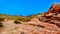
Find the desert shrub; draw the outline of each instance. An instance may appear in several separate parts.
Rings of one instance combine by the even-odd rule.
[[[26,34],[23,32],[21,32],[21,34]]]
[[[0,27],[3,27],[3,23],[0,22]]]
[[[13,22],[16,24],[22,24],[20,22],[16,21]]]
[[[16,19],[21,21],[23,22],[27,22],[30,21],[30,18],[18,18],[20,19]]]
[[[4,19],[5,18],[0,18],[0,21],[3,21]]]

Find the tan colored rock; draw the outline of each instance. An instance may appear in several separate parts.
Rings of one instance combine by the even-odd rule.
[[[30,25],[18,24],[10,24],[12,25],[8,25],[1,33],[0,31],[0,34],[22,34],[20,33],[29,34],[55,34],[60,32],[52,30],[51,30],[44,28],[39,27]],[[10,28],[11,27],[13,28]]]
[[[14,20],[6,19],[5,20],[4,19],[2,23],[14,23]]]

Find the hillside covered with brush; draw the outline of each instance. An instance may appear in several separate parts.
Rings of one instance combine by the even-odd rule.
[[[44,14],[42,13],[38,13],[38,14],[26,16],[21,16],[13,15],[1,14],[0,15],[0,19],[9,19],[13,20],[26,22],[32,20],[30,19],[38,16],[42,16]]]

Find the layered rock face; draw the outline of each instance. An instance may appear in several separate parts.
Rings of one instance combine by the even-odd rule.
[[[51,24],[51,22],[56,24],[60,23],[60,4],[53,4],[53,5],[49,10],[49,11],[45,13],[44,18],[48,20],[48,22],[50,22]],[[47,22],[47,21],[46,20],[46,22]]]
[[[53,4],[51,8],[50,8],[48,12],[47,12],[42,16],[36,18],[32,18],[31,21],[25,22],[21,22],[21,24],[8,23],[3,23],[4,27],[0,28],[0,34],[60,34],[60,15],[59,17],[60,11],[60,4]],[[10,20],[6,21],[9,22],[9,21]]]
[[[53,4],[51,8],[44,14],[44,16],[39,17],[35,18],[30,21],[25,23],[25,24],[29,24],[35,26],[41,27],[48,30],[52,30],[49,32],[56,31],[54,32],[60,32],[60,4]],[[48,34],[46,33],[50,34],[53,34],[53,33],[50,33],[47,32],[43,34]],[[54,34],[57,34],[58,33],[54,33]],[[42,31],[42,33],[43,33],[43,32]],[[59,33],[59,34],[60,34],[60,33]]]
[[[51,7],[45,14],[46,15],[51,13],[60,14],[60,4],[53,4]]]

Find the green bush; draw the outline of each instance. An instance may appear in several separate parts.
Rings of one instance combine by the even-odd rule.
[[[13,22],[16,24],[22,24],[20,22],[16,21]]]

